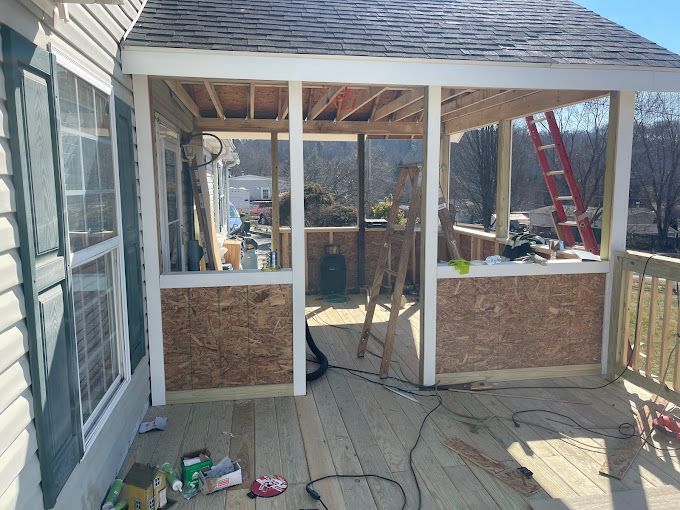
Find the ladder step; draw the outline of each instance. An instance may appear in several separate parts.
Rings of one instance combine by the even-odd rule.
[[[560,222],[557,224],[561,226],[572,227],[578,227],[578,222],[573,220],[567,220],[569,221]]]
[[[543,145],[538,147],[538,150],[542,150],[541,151],[553,148],[557,147],[556,146],[556,144],[546,144],[548,145]]]
[[[384,272],[390,275],[395,277],[397,276],[397,272],[391,269],[385,267]]]
[[[556,170],[547,172],[548,177],[549,176],[552,176],[565,175],[565,171],[563,170]]]
[[[544,117],[537,118],[533,117],[530,123],[535,124],[543,122],[546,122],[548,119],[545,117]]]
[[[559,201],[574,201],[573,196],[558,196],[557,199]]]

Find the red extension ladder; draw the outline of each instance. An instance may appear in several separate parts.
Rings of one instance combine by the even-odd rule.
[[[558,237],[568,246],[572,246],[576,244],[574,229],[578,231],[586,250],[599,255],[599,247],[586,211],[580,191],[553,111],[547,111],[541,119],[534,116],[527,116],[526,120],[529,131],[554,207],[553,220]],[[552,143],[544,143],[538,130],[537,123],[547,122],[549,135],[552,139]],[[547,150],[556,150],[557,160],[562,168],[552,168],[546,154]],[[555,177],[563,177],[569,193],[561,195]],[[564,206],[572,203],[575,207],[573,217],[568,216],[565,207]]]

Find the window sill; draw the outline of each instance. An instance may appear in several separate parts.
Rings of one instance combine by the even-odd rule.
[[[208,271],[204,272],[194,271],[188,272],[168,273],[160,275],[160,288],[189,288],[264,285],[293,284],[292,269],[282,269],[278,271],[263,271],[254,269],[252,270],[226,271]]]
[[[552,275],[575,274],[608,273],[611,265],[608,261],[582,261],[570,259],[549,260],[545,265],[534,263],[510,262],[494,265],[472,265],[468,274],[462,275],[454,268],[444,263],[438,264],[437,273],[438,279],[475,278]]]

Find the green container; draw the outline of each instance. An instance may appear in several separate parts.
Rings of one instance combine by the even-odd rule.
[[[194,452],[188,453],[182,456],[182,481],[185,487],[197,488],[199,483],[199,478],[198,473],[213,466],[213,461],[208,450],[202,450]],[[185,467],[184,460],[189,459],[201,456],[202,455],[206,457],[206,459],[191,465]]]

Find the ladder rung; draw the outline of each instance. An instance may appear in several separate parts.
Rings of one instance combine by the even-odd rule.
[[[531,118],[533,119],[529,122],[533,124],[544,122],[546,122],[548,119],[546,117],[542,117],[538,118]]]
[[[559,201],[574,201],[573,196],[558,196],[557,199]]]
[[[390,275],[395,277],[397,276],[397,272],[391,269],[385,267],[384,272]]]
[[[566,171],[562,170],[553,170],[555,171],[551,171],[547,172],[548,177],[549,176],[553,176],[564,175]]]
[[[578,227],[578,222],[573,220],[567,220],[569,221],[560,222],[557,224],[561,226],[572,227]]]
[[[540,146],[539,145],[538,150],[545,150],[553,148],[557,147],[556,146],[556,144],[548,144],[546,145]]]

